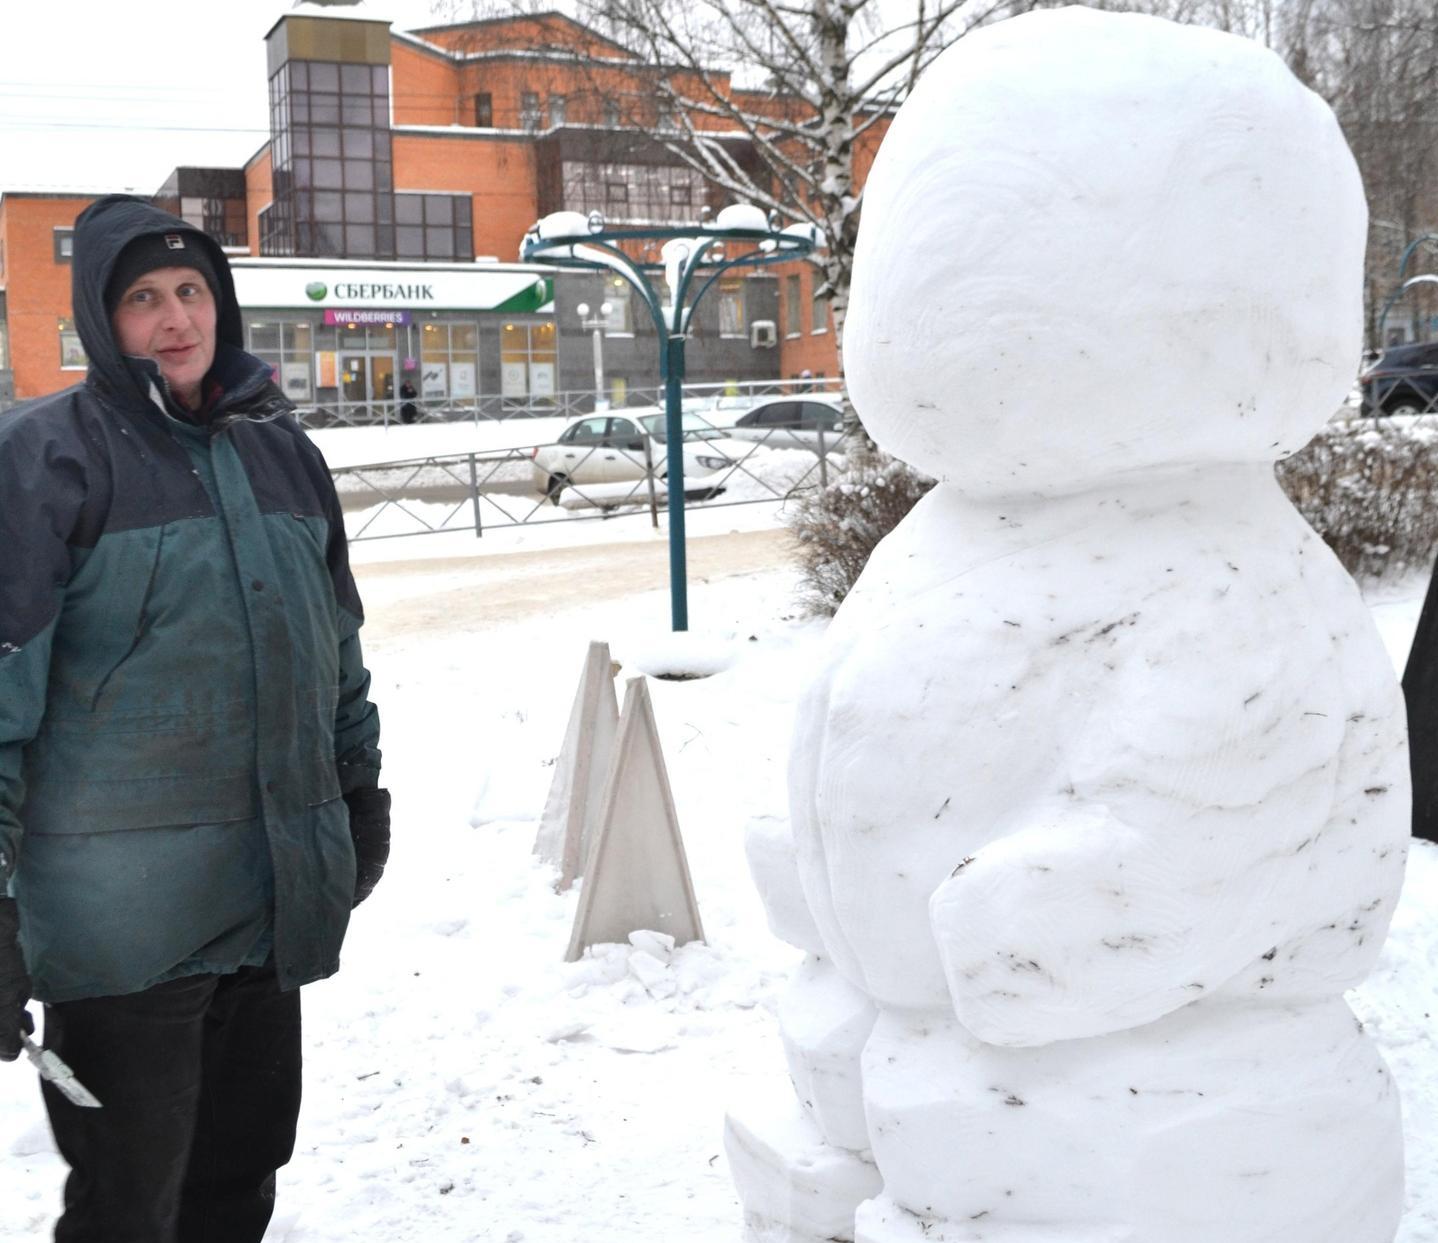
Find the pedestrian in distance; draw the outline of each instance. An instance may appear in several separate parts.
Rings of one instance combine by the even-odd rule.
[[[414,401],[418,394],[410,381],[407,377],[401,381],[400,394],[403,401],[400,410],[401,423],[412,424],[418,420],[418,410]]]
[[[379,788],[379,726],[357,637],[362,618],[332,479],[263,362],[243,351],[239,308],[225,254],[209,237],[142,199],[111,195],[89,206],[75,224],[72,311],[90,365],[85,382],[0,416],[0,1059],[13,1061],[34,1024],[26,1002],[44,1002],[44,1040],[102,1105],[86,1109],[41,1084],[57,1147],[70,1166],[56,1243],[260,1243],[274,1207],[276,1172],[292,1155],[301,1091],[300,986],[334,973],[351,911],[379,881],[389,850],[389,793]]]

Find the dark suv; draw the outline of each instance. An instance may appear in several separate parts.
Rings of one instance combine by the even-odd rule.
[[[1365,415],[1413,415],[1438,412],[1438,341],[1389,348],[1360,374],[1361,412]]]

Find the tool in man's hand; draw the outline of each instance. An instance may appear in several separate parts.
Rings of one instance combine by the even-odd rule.
[[[28,1035],[22,1035],[22,1046],[27,1056],[37,1069],[41,1077],[53,1084],[58,1091],[76,1106],[100,1108],[102,1103],[75,1077],[73,1070],[56,1054],[37,1045]]]

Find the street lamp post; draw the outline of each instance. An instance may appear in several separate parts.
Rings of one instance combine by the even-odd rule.
[[[698,302],[721,274],[737,268],[765,266],[809,255],[820,242],[816,226],[806,223],[777,228],[777,218],[750,204],[732,204],[710,222],[679,228],[607,228],[602,213],[556,212],[541,219],[527,232],[520,250],[521,260],[577,270],[614,272],[629,283],[648,307],[659,336],[661,375],[664,379],[672,629],[680,632],[688,629],[682,441],[682,386],[685,370],[685,346]],[[659,242],[659,261],[634,257],[629,250],[649,252]],[[661,275],[670,299],[665,303],[649,278]],[[753,248],[733,255],[734,244]]]
[[[608,410],[609,401],[604,388],[602,333],[612,309],[612,305],[607,301],[602,301],[598,307],[594,318],[590,318],[590,306],[585,302],[578,303],[575,309],[581,320],[581,327],[592,330],[593,360],[595,383],[595,411]]]
[[[1378,325],[1379,341],[1377,347],[1380,351],[1386,347],[1384,335],[1387,318],[1395,303],[1409,290],[1422,284],[1438,284],[1438,274],[1421,274],[1404,280],[1386,299],[1381,309]],[[1411,326],[1416,328],[1416,316]]]
[[[1394,304],[1411,288],[1418,284],[1433,283],[1435,278],[1427,274],[1412,278],[1407,278],[1408,266],[1419,247],[1425,243],[1438,242],[1438,234],[1430,233],[1423,233],[1407,245],[1402,253],[1398,267],[1397,285],[1385,301],[1381,309],[1378,324],[1379,341],[1375,345],[1381,351],[1386,345],[1384,335],[1387,318]]]

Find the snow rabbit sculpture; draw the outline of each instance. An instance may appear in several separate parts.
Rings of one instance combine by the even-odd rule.
[[[968,36],[933,66],[893,123],[868,182],[845,341],[848,381],[867,428],[883,446],[941,481],[879,548],[829,630],[823,662],[801,702],[791,760],[792,839],[777,823],[751,827],[750,855],[775,930],[811,953],[779,1016],[797,1103],[770,1098],[731,1113],[727,1141],[751,1240],[915,1243],[1392,1243],[1402,1203],[1402,1143],[1395,1085],[1342,998],[1376,960],[1401,884],[1410,813],[1405,734],[1397,682],[1352,581],[1278,490],[1271,465],[1300,447],[1341,402],[1359,358],[1365,207],[1358,174],[1330,110],[1265,49],[1238,38],[1143,17],[1069,9],[1024,16]]]

